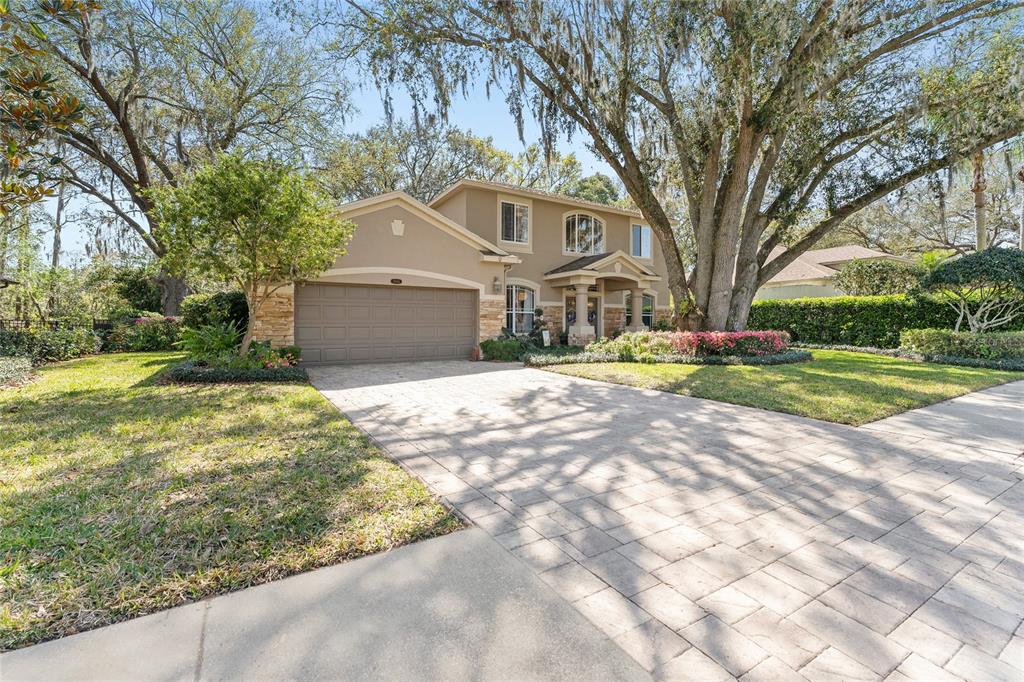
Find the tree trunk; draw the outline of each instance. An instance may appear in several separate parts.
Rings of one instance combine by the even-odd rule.
[[[1020,188],[1021,197],[1020,214],[1020,229],[1018,247],[1024,251],[1024,167],[1018,171],[1017,176],[1021,183]]]
[[[161,303],[164,315],[169,316],[176,316],[180,314],[180,304],[184,297],[190,293],[190,289],[184,279],[178,277],[162,271],[157,277],[157,281],[162,290],[161,297]]]
[[[62,180],[59,184],[54,220],[54,231],[52,243],[51,263],[50,264],[51,273],[55,272],[59,266],[61,246],[61,238],[64,216],[66,192],[66,183]],[[55,281],[51,281],[50,288],[46,304],[47,315],[52,316],[56,306],[56,300]]]
[[[981,251],[987,248],[986,215],[986,197],[985,192],[987,186],[984,169],[984,155],[983,150],[975,153],[972,160],[973,166],[973,182],[971,190],[974,194],[976,237],[976,250]]]

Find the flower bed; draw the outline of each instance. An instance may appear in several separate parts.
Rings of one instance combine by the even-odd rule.
[[[764,331],[722,332],[645,332],[627,332],[614,339],[600,339],[586,346],[586,352],[612,354],[622,361],[630,361],[648,356],[660,356],[707,357],[718,356],[741,357],[776,355],[785,352],[789,346],[789,336],[786,332]]]
[[[686,356],[673,353],[663,354],[642,354],[630,360],[622,360],[618,354],[586,351],[576,354],[558,355],[539,353],[524,355],[524,365],[538,367],[559,365],[624,362],[706,365],[776,365],[808,361],[814,358],[809,351],[789,349],[780,353],[773,354],[742,356],[720,355]]]

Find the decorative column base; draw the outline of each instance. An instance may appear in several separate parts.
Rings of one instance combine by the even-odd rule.
[[[594,327],[589,325],[571,325],[568,330],[568,341],[569,345],[580,346],[584,346],[596,340],[596,332]]]

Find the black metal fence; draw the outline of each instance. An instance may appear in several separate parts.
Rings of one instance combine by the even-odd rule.
[[[37,330],[90,329],[94,331],[106,331],[113,328],[113,321],[108,319],[76,320],[32,320],[0,318],[0,330]]]

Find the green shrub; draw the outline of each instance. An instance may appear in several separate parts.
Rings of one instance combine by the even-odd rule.
[[[795,342],[896,348],[899,344],[901,332],[908,329],[935,328],[953,328],[957,320],[957,313],[949,304],[933,297],[892,296],[855,297],[851,296],[758,301],[753,304],[749,320],[750,328],[775,329],[788,331]],[[1019,319],[1007,328],[1017,330],[1024,328],[1024,319]]]
[[[184,327],[198,328],[206,325],[226,323],[234,323],[237,329],[245,330],[248,323],[248,309],[244,295],[240,292],[221,292],[213,294],[193,294],[184,298],[181,304],[181,322]]]
[[[886,259],[864,259],[854,261],[844,266],[832,280],[832,284],[838,289],[854,296],[866,296],[896,294],[905,294],[918,288],[920,280],[927,272],[924,267],[918,264]]]
[[[178,340],[181,326],[176,317],[141,317],[116,323],[106,339],[105,350],[112,352],[138,352],[172,350]]]
[[[32,365],[31,358],[27,357],[0,357],[0,386],[10,385],[21,382],[30,376],[32,371]]]
[[[201,360],[205,361],[224,354],[234,352],[239,346],[241,339],[241,333],[234,322],[221,322],[217,323],[205,324],[195,328],[191,327],[182,327],[179,340],[174,345],[185,351],[191,359]]]
[[[992,247],[985,250],[973,253],[945,262],[927,275],[921,284],[930,291],[943,293],[958,312],[955,328],[958,332],[965,321],[970,331],[977,333],[985,332],[1000,327],[1004,329],[1016,319],[1018,323],[1024,320],[1024,251],[1017,248]]]
[[[928,355],[937,355],[967,358],[990,359],[1024,359],[1024,332],[992,332],[979,334],[967,332],[958,332],[942,329],[905,330],[901,335],[900,349]]]
[[[268,368],[264,367],[221,367],[202,364],[189,360],[172,366],[165,375],[171,380],[180,383],[239,383],[262,382],[308,382],[308,374],[304,368],[286,365]]]
[[[491,339],[483,341],[479,344],[484,360],[501,361],[518,361],[523,354],[527,350],[527,345],[521,340],[513,338],[505,338],[501,339]]]
[[[48,330],[0,330],[0,356],[18,356],[31,357],[35,364],[67,360],[99,352],[101,344],[99,336],[89,329],[81,328]]]

